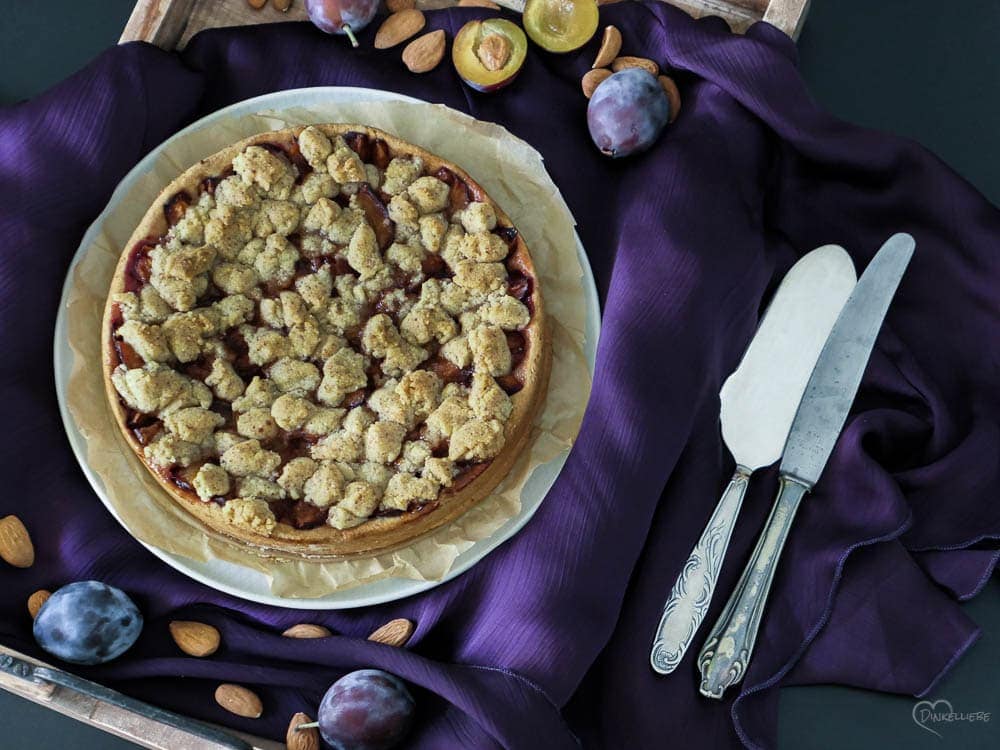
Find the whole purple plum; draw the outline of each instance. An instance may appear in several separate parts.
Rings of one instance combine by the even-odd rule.
[[[353,46],[359,46],[353,33],[361,30],[369,24],[376,13],[378,8],[378,0],[306,0],[305,5],[309,17],[313,24],[325,32],[332,34],[346,34],[350,39]]]
[[[335,750],[387,750],[397,744],[409,730],[414,712],[415,703],[402,681],[386,672],[372,668],[349,673],[334,683],[325,694],[318,711],[319,728],[325,742]]]
[[[601,152],[613,158],[623,157],[646,150],[655,142],[670,119],[670,105],[668,97],[654,75],[641,68],[626,68],[612,75],[599,84],[591,97],[587,111],[588,128],[592,139]]]

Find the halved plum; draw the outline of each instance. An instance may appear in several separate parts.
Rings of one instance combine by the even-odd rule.
[[[492,19],[468,21],[455,36],[452,52],[453,62],[457,71],[464,82],[479,92],[493,92],[511,83],[523,66],[527,51],[527,39],[523,30],[515,24],[505,19],[491,18]]]
[[[597,0],[527,0],[523,14],[524,27],[530,39],[548,52],[563,53],[578,49],[588,42],[596,32],[600,21]]]

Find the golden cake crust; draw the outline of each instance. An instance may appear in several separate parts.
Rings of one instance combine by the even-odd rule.
[[[348,528],[337,528],[326,523],[312,528],[296,528],[290,524],[266,519],[267,500],[229,497],[224,503],[201,500],[189,481],[182,486],[149,457],[147,448],[127,422],[131,413],[112,377],[123,366],[120,351],[121,308],[115,296],[125,292],[132,250],[148,238],[163,238],[172,229],[163,207],[182,191],[197,199],[201,184],[231,171],[234,160],[252,146],[282,147],[289,153],[299,150],[297,140],[304,127],[258,134],[231,146],[193,166],[168,185],[143,217],[122,253],[110,286],[103,322],[103,363],[107,398],[125,440],[171,499],[209,528],[267,551],[315,558],[361,556],[400,547],[453,520],[486,497],[509,472],[527,444],[534,420],[545,399],[551,362],[550,340],[542,297],[531,257],[520,233],[515,233],[504,263],[531,281],[529,323],[517,329],[523,338],[524,356],[510,374],[524,385],[510,396],[510,415],[503,424],[503,447],[490,459],[476,463],[454,478],[452,487],[440,487],[436,499],[394,515],[376,515]],[[435,175],[443,167],[463,180],[475,204],[488,204],[496,215],[496,227],[514,227],[509,217],[464,170],[414,145],[379,130],[358,125],[328,124],[311,126],[336,143],[336,137],[362,132],[370,142],[383,141],[394,157],[420,157],[424,176]],[[503,372],[503,352],[496,349],[495,326],[482,325],[464,335],[477,357],[475,372],[496,367],[495,373]],[[497,264],[489,264],[489,243],[485,239],[482,260],[469,260],[456,272],[486,276]],[[265,431],[271,428],[266,414],[259,408],[252,415],[240,414],[242,439],[253,433],[255,418]],[[383,433],[387,434],[389,456],[393,448],[393,429],[369,429],[366,435],[370,454],[379,455]],[[134,340],[149,357],[174,356],[157,354],[162,342],[156,337],[144,337],[142,330]],[[197,401],[205,401],[204,389],[196,387],[189,399],[191,414],[205,416]],[[170,428],[197,435],[198,425],[180,425],[177,416],[171,418]],[[212,472],[207,470],[199,487],[211,486]],[[273,470],[263,478],[273,487],[277,472]],[[478,449],[474,443],[467,453],[474,457]],[[415,190],[414,205],[423,197]],[[469,246],[468,253],[480,252],[479,248]],[[246,487],[251,475],[239,480]],[[254,303],[260,315],[260,299]],[[479,219],[469,216],[470,225]]]

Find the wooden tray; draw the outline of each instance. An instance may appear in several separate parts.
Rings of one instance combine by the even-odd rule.
[[[152,43],[164,49],[182,49],[194,34],[204,29],[306,19],[303,0],[295,0],[287,12],[279,12],[269,2],[263,9],[255,10],[244,0],[138,0],[120,39],[121,43],[140,40]],[[735,31],[743,32],[752,24],[761,20],[769,22],[793,38],[797,38],[806,16],[810,0],[666,0],[696,17],[714,15],[724,18]],[[417,0],[417,7],[430,9],[458,5],[457,0]],[[523,10],[525,0],[496,0],[499,4],[519,12]]]

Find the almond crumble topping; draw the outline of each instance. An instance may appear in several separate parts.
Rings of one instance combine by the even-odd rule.
[[[248,146],[232,160],[232,168],[187,202],[167,233],[149,244],[146,278],[113,297],[119,319],[113,330],[120,363],[111,374],[112,384],[134,419],[147,463],[205,502],[220,502],[226,521],[256,534],[271,535],[279,522],[306,528],[322,523],[338,529],[354,528],[375,516],[408,512],[433,502],[470,467],[492,460],[503,450],[516,369],[525,348],[522,331],[532,321],[530,286],[506,265],[514,230],[499,226],[492,204],[466,200],[455,205],[454,175],[444,169],[429,175],[421,157],[404,154],[367,163],[352,141],[309,126],[298,135],[296,151],[268,144]]]

